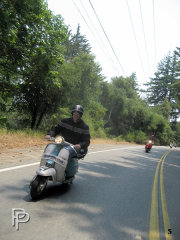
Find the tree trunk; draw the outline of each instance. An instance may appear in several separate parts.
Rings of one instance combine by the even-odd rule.
[[[31,127],[31,129],[33,129],[35,125],[37,117],[37,111],[35,110],[32,114]]]
[[[36,125],[36,129],[38,129],[38,128],[41,123],[43,117],[45,113],[44,110],[40,115],[38,121]]]

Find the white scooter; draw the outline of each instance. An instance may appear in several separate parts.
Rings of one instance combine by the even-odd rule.
[[[170,148],[172,148],[174,146],[172,142],[170,144]]]
[[[40,166],[40,168],[36,171],[36,175],[31,182],[29,188],[30,186],[30,194],[32,199],[35,200],[41,195],[46,187],[47,183],[50,179],[54,184],[58,182],[58,183],[65,184],[72,184],[74,177],[67,179],[66,178],[66,172],[65,172],[68,162],[70,154],[72,154],[73,158],[80,159],[82,158],[86,155],[82,153],[78,155],[72,144],[65,141],[63,137],[59,136],[55,138],[50,138],[50,141],[56,141],[53,143],[51,143],[46,146],[45,150],[41,159]],[[67,146],[71,146],[68,150]]]

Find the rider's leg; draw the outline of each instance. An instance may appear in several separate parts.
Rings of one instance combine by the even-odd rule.
[[[71,158],[68,163],[67,167],[66,168],[66,178],[70,178],[75,177],[73,176],[77,173],[78,167],[79,167],[77,158]]]
[[[74,176],[77,172],[79,165],[78,166],[78,161],[76,155],[74,151],[71,147],[66,147],[69,151],[70,153],[67,166],[66,169],[66,178],[69,178],[74,177]]]

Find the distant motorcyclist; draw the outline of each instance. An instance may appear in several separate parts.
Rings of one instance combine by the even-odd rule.
[[[89,128],[87,124],[81,119],[84,111],[83,112],[83,107],[80,105],[76,105],[72,110],[72,117],[62,119],[57,126],[56,126],[50,131],[48,133],[45,138],[50,140],[50,137],[54,137],[59,134],[63,136],[66,141],[72,143],[77,153],[81,153],[85,155],[86,154],[88,150],[88,146],[90,145],[90,137]],[[77,159],[73,158],[68,160],[70,161],[69,162],[66,170],[66,174],[67,178],[73,177],[77,171],[78,166],[78,162]]]
[[[171,141],[170,143],[170,148],[172,148],[173,147],[173,143]]]
[[[154,141],[155,135],[151,135],[153,136],[149,137],[149,140],[153,141],[152,142],[153,145],[154,143]]]

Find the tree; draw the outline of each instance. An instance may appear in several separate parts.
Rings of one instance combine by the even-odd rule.
[[[31,128],[38,127],[43,117],[47,113],[51,113],[55,111],[60,103],[60,98],[62,93],[61,90],[62,82],[57,78],[58,72],[58,65],[63,62],[63,56],[61,52],[61,46],[66,37],[66,29],[64,25],[60,16],[53,16],[50,11],[45,10],[44,15],[44,21],[42,25],[42,32],[39,31],[36,39],[34,39],[35,50],[34,50],[29,54],[29,58],[26,65],[22,71],[22,76],[23,80],[18,83],[19,90],[18,102],[16,98],[16,105],[18,104],[21,106],[24,102],[22,110],[24,111],[26,109],[31,115],[32,120],[31,123]],[[43,36],[40,39],[39,36]]]
[[[65,48],[64,52],[65,58],[67,62],[71,61],[74,57],[78,56],[79,54],[83,52],[84,53],[90,54],[91,47],[90,46],[88,42],[88,41],[85,36],[81,35],[80,30],[80,25],[78,25],[76,34],[72,35],[70,30],[69,33],[69,37],[65,42]]]
[[[177,103],[177,108],[180,115],[180,48],[176,48],[175,52],[173,53],[175,54],[177,58],[176,71],[176,80],[174,84],[171,85],[173,86],[171,86],[175,94],[175,99]]]
[[[158,144],[164,144],[162,145],[169,143],[169,139],[173,134],[173,133],[168,122],[167,121],[161,114],[157,113],[150,109],[147,110],[149,111],[147,111],[144,123],[146,127],[146,133],[150,136],[153,134],[155,137],[155,143]]]
[[[59,103],[61,83],[57,77],[57,68],[64,60],[62,52],[62,44],[67,38],[68,29],[64,24],[62,17],[60,15],[54,16],[49,9],[48,11],[47,5],[41,0],[21,0],[15,1],[3,1],[3,9],[5,10],[3,22],[1,26],[2,33],[4,33],[4,38],[3,42],[4,48],[1,55],[0,63],[3,70],[1,76],[0,74],[3,93],[9,91],[11,92],[13,99],[14,106],[16,106],[20,112],[24,112],[30,114],[31,118],[31,128],[38,127],[45,113],[54,111]],[[13,86],[16,91],[11,91]],[[4,73],[8,72],[8,76]],[[9,66],[10,70],[7,72]],[[7,30],[5,28],[7,24]]]
[[[150,104],[157,105],[162,104],[165,99],[167,98],[171,106],[171,112],[170,114],[172,118],[176,119],[177,117],[177,110],[176,112],[177,107],[176,94],[175,90],[172,86],[177,83],[178,79],[177,78],[177,65],[178,63],[177,56],[174,52],[173,55],[168,54],[158,65],[157,71],[155,73],[155,77],[151,78],[150,82],[145,85],[149,86],[147,92],[149,96],[148,97],[148,101]]]
[[[83,52],[81,52],[78,56],[74,57],[71,62],[67,62],[60,67],[59,74],[59,78],[61,79],[63,88],[64,90],[64,102],[66,102],[66,105],[71,106],[78,103],[84,106],[88,106],[92,100],[98,100],[98,97],[100,93],[100,89],[99,87],[100,83],[103,79],[103,78],[100,73],[101,69],[99,65],[94,61],[94,56],[88,54]]]
[[[170,103],[167,98],[165,98],[162,103],[153,107],[153,111],[154,111],[158,113],[162,114],[162,115],[169,123],[170,117],[171,107]]]
[[[107,121],[105,125],[105,127],[109,127],[110,129],[110,133],[115,135],[117,136],[121,134],[124,134],[133,129],[135,122],[134,122],[138,108],[141,104],[141,101],[137,93],[137,87],[136,80],[134,74],[127,78],[121,77],[117,77],[112,79],[111,83],[102,83],[101,87],[102,89],[102,94],[100,98],[101,103],[108,111]]]
[[[31,51],[28,45],[29,40],[28,37],[30,32],[34,25],[37,26],[41,17],[40,15],[42,10],[43,5],[41,0],[20,0],[10,1],[2,0],[0,3],[0,56],[0,94],[7,92],[9,96],[16,88],[15,83],[17,79],[17,75],[19,74],[19,70],[23,67],[24,59],[27,53]],[[2,95],[6,100],[6,95]],[[33,31],[35,32],[35,28]]]
[[[53,116],[53,123],[50,118],[48,121],[50,125],[54,124],[54,120],[56,121],[64,116],[64,112],[68,113],[67,117],[71,111],[72,106],[76,104],[81,104],[84,108],[86,113],[84,117],[88,116],[88,122],[91,126],[91,130],[97,133],[102,125],[105,109],[100,105],[99,101],[100,89],[100,85],[103,80],[103,76],[101,74],[101,67],[95,62],[95,58],[90,52],[90,47],[88,42],[85,37],[80,35],[80,30],[78,26],[77,32],[74,36],[70,35],[63,45],[63,51],[66,60],[63,64],[58,66],[58,73],[57,78],[61,85],[61,90],[60,88],[61,95],[59,107],[57,112]],[[96,115],[95,119],[91,117],[92,114],[91,108],[96,111],[92,113]],[[102,117],[102,122],[97,115]]]

